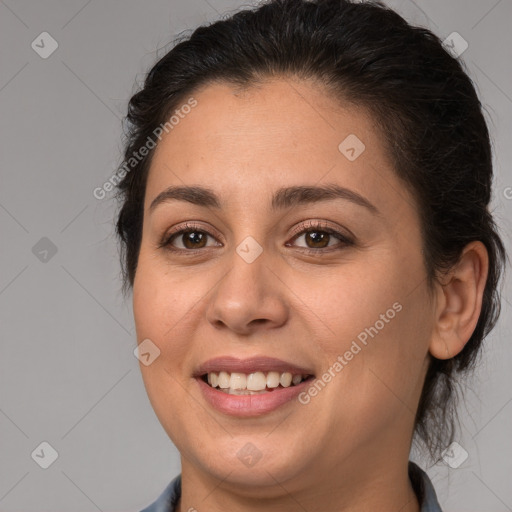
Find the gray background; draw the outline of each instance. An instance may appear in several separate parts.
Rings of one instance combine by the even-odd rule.
[[[130,299],[123,302],[113,224],[116,206],[110,196],[99,202],[92,192],[114,173],[121,151],[121,121],[129,97],[157,57],[156,52],[181,31],[215,19],[243,5],[230,0],[107,0],[42,1],[0,0],[0,90],[1,148],[0,224],[1,228],[0,279],[0,511],[136,511],[153,501],[180,470],[178,453],[160,425],[147,399],[134,350],[136,344]],[[510,304],[504,300],[501,321],[486,342],[481,365],[467,388],[467,408],[461,403],[462,433],[457,442],[468,452],[468,459],[456,469],[442,462],[428,469],[444,511],[512,511],[512,440],[511,331]],[[470,45],[461,57],[476,84],[485,107],[495,146],[496,181],[493,208],[510,252],[512,200],[512,147],[511,0],[395,0],[387,2],[410,21],[428,27],[443,39],[456,30]],[[58,452],[58,459],[47,469],[42,469],[30,454],[45,440]],[[59,43],[56,52],[43,60],[30,45],[45,30]],[[508,280],[503,293],[511,288]]]

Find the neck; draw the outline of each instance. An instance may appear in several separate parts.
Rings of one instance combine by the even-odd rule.
[[[294,512],[301,509],[310,512],[368,512],[378,510],[394,510],[402,512],[420,512],[420,506],[408,475],[408,461],[392,467],[373,461],[371,465],[363,471],[358,471],[352,464],[346,464],[341,471],[328,471],[323,475],[316,471],[310,472],[306,475],[296,477],[295,482],[280,483],[274,478],[270,478],[269,484],[263,488],[244,486],[230,479],[231,472],[222,480],[218,480],[197,470],[188,464],[182,465],[182,494],[176,508],[176,512],[190,512],[206,510],[210,512],[219,512],[227,510],[236,510],[246,512]]]

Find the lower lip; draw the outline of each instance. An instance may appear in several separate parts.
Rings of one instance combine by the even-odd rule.
[[[285,388],[276,388],[272,391],[262,394],[248,395],[232,395],[211,387],[198,376],[197,380],[202,393],[207,402],[220,412],[230,415],[241,417],[259,416],[268,413],[293,400],[310,385],[313,377],[307,379],[296,385]]]

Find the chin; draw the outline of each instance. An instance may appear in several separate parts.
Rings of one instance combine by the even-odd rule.
[[[227,439],[225,445],[219,445],[211,447],[206,458],[203,452],[196,455],[205,472],[228,485],[232,484],[237,486],[238,491],[244,489],[248,493],[257,488],[273,487],[277,485],[276,496],[283,492],[278,483],[283,483],[295,477],[303,470],[304,458],[295,450],[291,453],[273,444],[263,438],[259,441],[249,440],[249,435],[247,441],[235,437]],[[262,449],[255,448],[257,443]],[[271,497],[267,494],[262,493],[266,497]]]

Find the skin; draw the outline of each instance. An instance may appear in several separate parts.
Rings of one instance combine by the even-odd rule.
[[[218,511],[385,511],[418,512],[420,508],[407,474],[414,420],[430,354],[441,359],[455,356],[463,347],[477,324],[488,267],[487,253],[480,241],[469,244],[457,266],[429,293],[421,247],[420,220],[413,198],[394,172],[383,141],[367,111],[334,100],[318,84],[282,77],[242,91],[227,83],[208,84],[192,94],[198,104],[158,143],[148,177],[141,248],[133,290],[133,305],[138,343],[148,337],[161,351],[159,358],[141,370],[148,396],[162,426],[182,454],[182,496],[177,510]],[[294,401],[260,417],[240,419],[216,411],[204,400],[192,373],[201,362],[225,354],[243,358],[263,354],[312,368],[316,377],[321,376],[366,328],[371,326],[397,302],[403,307],[306,406]],[[360,193],[378,209],[378,214],[342,198],[273,212],[267,207],[276,188],[294,185],[317,185],[334,183]],[[179,200],[168,201],[149,211],[150,202],[169,185],[201,185],[212,189],[222,198],[220,211]],[[176,253],[158,245],[173,227],[192,221],[211,234],[193,257],[180,235],[173,240]],[[296,237],[291,231],[311,219],[326,221],[330,227],[354,234],[354,245],[345,245],[334,236],[316,247],[309,236],[320,230],[308,228]],[[355,161],[349,161],[337,147],[350,134],[355,134],[367,147]],[[234,249],[249,235],[262,246],[262,254],[249,265]],[[249,441],[263,456],[254,466],[246,467],[236,454]],[[301,249],[317,247],[317,254],[306,255]]]

